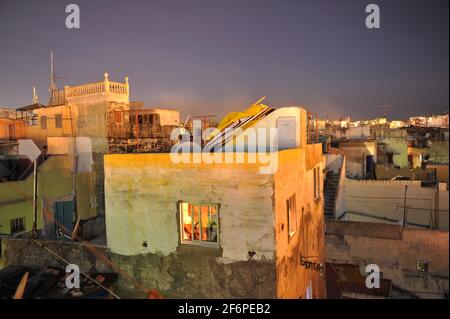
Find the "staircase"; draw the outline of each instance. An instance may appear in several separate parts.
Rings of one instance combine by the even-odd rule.
[[[333,171],[329,171],[326,176],[324,188],[324,200],[325,198],[324,207],[324,214],[327,219],[335,219],[335,206],[337,191],[339,180],[339,173],[334,173]]]

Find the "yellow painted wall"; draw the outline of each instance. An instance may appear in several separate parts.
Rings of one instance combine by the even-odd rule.
[[[321,197],[315,201],[313,190],[313,169],[318,167],[322,182],[324,165],[320,144],[278,152],[279,165],[276,173],[272,175],[259,174],[259,163],[229,164],[173,164],[169,154],[109,154],[104,157],[105,166],[106,222],[108,246],[112,252],[122,255],[135,255],[149,253],[168,255],[176,252],[180,244],[178,227],[177,202],[181,200],[193,203],[219,204],[221,262],[247,261],[249,251],[257,253],[253,258],[257,260],[275,260],[277,270],[277,296],[281,298],[306,298],[306,287],[311,284],[314,298],[325,298],[325,280],[319,273],[300,266],[299,253],[316,256],[315,262],[324,264],[323,198],[323,186],[321,182]],[[289,242],[286,236],[286,199],[296,192],[298,212],[297,216],[298,232]]]
[[[257,252],[253,259],[273,260],[275,246],[273,225],[274,219],[272,198],[273,194],[273,176],[259,173],[260,164],[255,163],[231,164],[176,164],[171,161],[170,154],[110,154],[104,156],[105,170],[105,195],[107,239],[112,252],[123,255],[134,255],[148,253],[157,253],[168,255],[176,251],[180,240],[178,229],[177,204],[180,200],[193,203],[220,204],[219,214],[220,222],[220,243],[224,260],[238,261],[247,260],[249,251]],[[142,245],[144,241],[148,242],[148,248]]]
[[[25,127],[25,135],[27,139],[31,139],[41,148],[47,144],[47,137],[57,137],[72,136],[72,129],[75,129],[75,127],[72,128],[72,123],[71,119],[74,118],[74,114],[71,114],[71,110],[70,107],[64,105],[62,106],[57,106],[45,108],[37,109],[34,111],[38,117],[35,125],[30,125]],[[62,114],[62,128],[57,128],[55,119],[57,114]],[[46,115],[46,128],[42,127],[41,117]],[[75,119],[73,123],[76,123]]]
[[[21,120],[17,120],[6,118],[0,118],[0,140],[5,139],[3,140],[16,139],[20,139],[24,137],[24,122]],[[10,126],[13,125],[14,127],[14,136],[10,136]]]
[[[305,148],[279,152],[279,170],[274,174],[275,188],[275,207],[276,219],[275,223],[277,284],[277,297],[282,298],[306,298],[307,285],[311,285],[313,298],[325,298],[326,294],[324,277],[318,272],[311,269],[306,269],[300,265],[300,254],[304,256],[315,256],[307,260],[325,265],[325,251],[323,199],[323,177],[324,161],[321,150],[321,144],[306,145]],[[295,194],[296,201],[297,231],[293,236],[289,237],[287,210],[287,199]],[[320,173],[320,198],[314,200],[314,168],[318,168]]]

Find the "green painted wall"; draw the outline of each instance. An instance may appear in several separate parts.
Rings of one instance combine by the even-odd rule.
[[[20,181],[0,183],[0,234],[11,234],[10,223],[12,219],[23,217],[25,218],[25,231],[31,231],[33,219],[33,175],[31,174],[26,180]],[[70,194],[72,191],[73,179],[71,173],[72,162],[70,156],[52,156],[38,168],[38,228],[42,228],[42,203],[44,198],[48,201],[52,201],[60,197]],[[78,196],[77,200],[78,212],[82,219],[90,218],[95,216],[94,199],[94,186],[92,173],[85,173],[77,175],[77,192]],[[47,205],[48,209],[52,210],[52,205]]]
[[[395,138],[387,138],[383,139],[383,142],[386,143],[386,152],[390,152],[394,153],[393,158],[393,162],[394,166],[401,168],[407,168],[408,166],[408,148],[407,143],[404,138],[397,138],[393,137]]]

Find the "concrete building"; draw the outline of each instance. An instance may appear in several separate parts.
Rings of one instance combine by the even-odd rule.
[[[19,119],[7,117],[0,117],[0,140],[7,141],[14,141],[19,139],[24,138],[25,132],[25,122]]]
[[[399,225],[391,225],[376,223],[340,221],[327,220],[326,225],[326,250],[327,262],[336,265],[356,265],[361,274],[368,275],[366,267],[372,264],[377,265],[382,275],[382,279],[392,281],[392,287],[391,298],[415,298],[448,299],[449,287],[449,231],[435,231],[423,229],[413,229],[403,228]],[[360,284],[365,286],[363,280]]]
[[[365,181],[345,179],[345,196],[346,214],[341,219],[356,221],[365,221],[386,223],[405,224],[411,227],[427,228],[448,231],[449,223],[449,194],[446,184],[442,183],[437,187],[427,187],[422,185],[420,181]]]
[[[242,153],[244,161],[229,163],[174,163],[169,154],[110,154],[105,156],[106,225],[108,246],[117,265],[129,271],[129,275],[150,289],[155,288],[168,296],[191,298],[325,298],[324,259],[323,196],[322,176],[324,167],[321,144],[307,144],[306,112],[297,107],[300,121],[292,127],[299,136],[297,147],[275,152],[278,159],[278,170],[269,174],[261,174],[260,167],[268,163],[250,161],[253,154],[249,152]],[[122,284],[134,286],[123,278]]]
[[[76,86],[66,86],[62,89],[51,92],[51,99],[48,107],[37,104],[17,109],[18,111],[32,113],[32,119],[25,127],[25,137],[31,139],[39,146],[44,153],[48,151],[48,139],[58,137],[85,137],[90,139],[93,159],[93,167],[97,214],[104,214],[103,173],[103,155],[109,151],[108,136],[108,119],[107,114],[116,110],[128,110],[130,106],[128,77],[125,78],[125,83],[114,82],[109,80],[109,74],[105,72],[103,81],[84,84]]]
[[[339,149],[342,151],[346,158],[346,176],[351,178],[362,179],[367,178],[365,177],[373,176],[374,166],[377,162],[377,142],[374,140],[343,140],[339,142]]]

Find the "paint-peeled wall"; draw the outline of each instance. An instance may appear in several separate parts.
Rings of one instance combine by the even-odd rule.
[[[172,162],[169,154],[116,154],[105,156],[105,182],[106,224],[108,245],[114,253],[122,255],[135,255],[149,253],[168,255],[176,252],[180,245],[178,202],[183,201],[196,204],[219,204],[219,225],[220,257],[223,262],[244,261],[249,260],[249,251],[254,260],[273,260],[275,247],[274,236],[274,218],[272,205],[273,187],[273,176],[259,173],[259,164],[177,164]]]
[[[320,143],[315,145],[307,145],[301,149],[288,150],[279,152],[279,168],[275,175],[275,209],[276,219],[275,224],[277,284],[277,298],[325,298],[325,279],[318,269],[314,267],[307,268],[304,261],[311,262],[319,267],[325,264],[324,244],[325,245],[323,222],[324,224],[323,199],[323,180],[324,160],[322,156]],[[319,195],[314,197],[314,169],[319,172]],[[290,215],[292,219],[288,218],[288,199],[295,197],[295,213]],[[295,230],[294,234],[289,233],[293,226]]]

